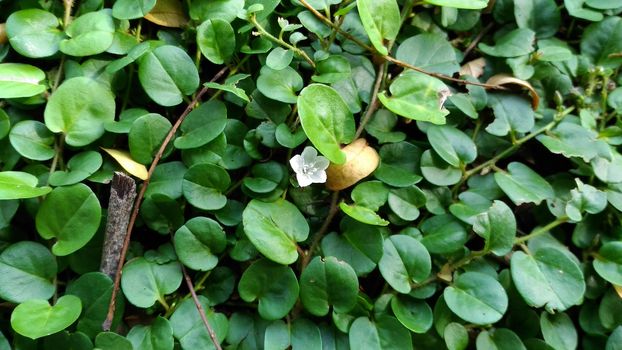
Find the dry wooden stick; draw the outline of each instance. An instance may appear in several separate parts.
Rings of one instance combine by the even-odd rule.
[[[121,253],[127,232],[128,224],[133,204],[136,197],[136,182],[129,176],[120,172],[115,172],[111,185],[111,190],[108,209],[107,222],[100,267],[100,271],[114,279],[121,261],[120,259]]]
[[[115,275],[114,282],[106,318],[102,325],[103,331],[109,331],[112,324],[116,303],[116,299],[119,289],[122,269],[123,265],[129,245],[133,228],[139,212],[141,202],[144,197],[147,188],[152,174],[163,155],[165,150],[183,121],[202,97],[209,89],[208,87],[203,87],[180,116],[166,136],[161,145],[148,171],[148,176],[142,185],[139,193],[135,201],[133,210],[128,225],[127,233],[123,245],[119,259],[117,271]],[[209,82],[213,82],[219,80],[229,68],[224,66]]]

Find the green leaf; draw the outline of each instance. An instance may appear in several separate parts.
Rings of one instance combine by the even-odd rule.
[[[162,264],[149,261],[142,257],[138,257],[126,263],[123,268],[121,283],[122,290],[129,302],[136,306],[143,308],[151,307],[157,301],[164,302],[164,295],[175,292],[181,284],[183,277],[179,262],[174,261]]]
[[[344,221],[346,227],[343,234],[332,233],[323,238],[321,243],[322,251],[326,256],[333,256],[348,263],[355,271],[358,276],[364,275],[372,271],[381,257],[383,252],[383,239],[380,230],[377,226],[372,226],[352,221]]]
[[[467,348],[469,341],[469,337],[468,332],[465,327],[461,324],[456,322],[450,322],[445,328],[443,333],[443,337],[447,346],[448,350],[464,350]]]
[[[47,248],[38,243],[30,241],[22,241],[11,245],[0,254],[0,298],[11,302],[18,303],[33,299],[49,299],[54,293],[56,289],[53,281],[57,272],[57,264],[54,257]]]
[[[66,187],[56,187],[43,201],[36,216],[36,227],[39,234],[45,239],[56,239],[51,251],[58,256],[64,256],[72,253],[86,245],[96,233],[100,225],[102,214],[101,206],[97,197],[89,187],[80,183]]]
[[[452,166],[444,161],[442,158],[438,156],[436,152],[432,150],[427,150],[422,154],[421,161],[421,172],[426,180],[431,183],[438,186],[449,186],[458,183],[462,177],[462,172],[460,168]]]
[[[244,0],[214,0],[209,2],[197,1],[190,3],[189,8],[189,14],[192,19],[201,22],[210,19],[222,19],[228,22],[231,22],[237,18],[237,14],[244,8]]]
[[[514,2],[514,14],[518,28],[528,28],[535,32],[538,39],[546,38],[552,36],[558,31],[561,21],[560,11],[557,6],[554,0],[528,0],[526,1]]]
[[[270,68],[274,70],[281,70],[286,68],[291,62],[294,56],[294,52],[291,50],[287,50],[281,47],[275,47],[269,54],[266,59],[266,65]]]
[[[156,0],[118,0],[113,4],[112,9],[112,16],[118,19],[135,19],[143,17],[149,13],[153,8],[156,4]]]
[[[543,336],[547,344],[558,350],[572,350],[577,348],[578,344],[578,335],[574,325],[570,317],[565,313],[550,314],[546,312],[541,312],[540,323]]]
[[[282,123],[278,125],[275,132],[275,137],[278,143],[283,146],[292,149],[297,147],[307,140],[307,137],[302,128],[297,129],[293,134],[287,124]]]
[[[433,315],[432,310],[426,302],[401,295],[394,295],[391,300],[391,308],[397,319],[408,329],[416,333],[425,333],[432,327],[433,321]]]
[[[5,98],[9,99],[14,98],[29,97],[41,94],[46,90],[46,86],[41,83],[46,77],[44,72],[40,69],[31,65],[19,63],[0,63],[0,98]]]
[[[491,46],[481,42],[478,46],[483,52],[491,56],[498,57],[515,57],[529,54],[534,51],[535,32],[527,28],[517,28],[501,36],[495,41],[495,45]]]
[[[149,185],[145,193],[145,197],[149,197],[155,194],[163,194],[172,199],[179,199],[182,195],[182,187],[183,177],[187,170],[187,169],[182,162],[174,161],[173,162],[161,163],[156,167],[151,177],[150,178]]]
[[[611,152],[610,148],[603,140],[599,139],[599,135],[594,131],[573,123],[563,122],[551,131],[541,135],[537,136],[537,140],[541,142],[550,152],[557,154],[561,154],[568,158],[575,157],[580,157],[586,162],[598,157],[602,157],[611,158]]]
[[[574,305],[578,304],[582,301],[586,286],[580,266],[557,248],[548,247],[539,248],[532,256],[519,251],[514,253],[511,260],[511,274],[515,286],[527,304],[534,307],[544,307],[548,312],[563,311]]]
[[[382,226],[388,226],[389,222],[380,217],[377,213],[370,209],[362,206],[356,205],[349,205],[342,201],[339,205],[340,209],[347,215],[352,218],[360,222],[371,225]]]
[[[604,244],[600,249],[596,258],[593,262],[594,269],[602,278],[615,285],[622,285],[622,242],[618,241],[612,241]]]
[[[293,307],[297,300],[300,287],[293,271],[290,267],[279,265],[265,259],[261,259],[254,263],[247,269],[243,273],[238,286],[238,291],[242,299],[247,302],[251,302],[258,300],[259,304],[258,309],[259,313],[264,319],[271,320],[276,320],[281,318],[288,314]]]
[[[450,76],[459,71],[460,68],[457,61],[455,50],[445,37],[436,33],[426,33],[414,36],[407,39],[402,42],[397,49],[395,57],[399,60],[428,71],[448,75]]]
[[[80,315],[82,308],[81,302],[79,298],[71,295],[66,295],[59,298],[53,307],[46,300],[38,299],[31,299],[17,306],[11,315],[11,327],[19,334],[32,339],[40,338],[60,331],[68,327],[77,320]]]
[[[577,188],[570,191],[571,198],[566,204],[565,208],[566,214],[572,221],[581,221],[582,217],[581,213],[586,212],[592,214],[596,214],[604,210],[607,205],[607,197],[605,192],[599,190],[594,187],[587,184],[583,184],[578,178],[575,180],[577,184]]]
[[[599,22],[603,20],[603,15],[602,13],[589,8],[590,7],[584,8],[583,6],[586,0],[564,0],[564,4],[569,14],[574,17],[591,21]]]
[[[291,339],[291,345],[293,350],[314,349],[322,349],[322,336],[320,330],[316,324],[309,320],[304,318],[298,318],[292,322]]]
[[[84,180],[96,172],[101,166],[103,162],[102,156],[98,152],[92,151],[86,151],[74,155],[68,162],[66,166],[67,170],[65,171],[56,171],[49,175],[49,183],[53,186],[65,186],[75,184]]]
[[[535,118],[533,110],[529,102],[524,98],[519,95],[499,94],[489,94],[488,104],[492,107],[496,119],[486,127],[486,131],[491,134],[497,136],[504,136],[510,133],[525,133],[531,130],[534,126],[535,122]]]
[[[182,263],[194,270],[207,271],[211,270],[218,264],[218,257],[216,254],[220,253],[226,248],[226,238],[225,233],[220,225],[214,220],[204,217],[194,217],[188,221],[176,231],[174,238],[174,244],[177,255]]]
[[[581,53],[588,57],[592,63],[602,66],[606,68],[615,69],[622,64],[622,57],[611,56],[622,51],[622,18],[615,16],[610,16],[603,20],[593,24],[587,27],[581,36]]]
[[[355,130],[354,119],[349,109],[339,94],[333,88],[320,84],[311,84],[303,89],[297,101],[298,111],[302,127],[309,139],[318,150],[332,162],[336,164],[343,164],[346,160],[346,156],[341,150],[341,144],[346,144],[351,142],[354,136]]]
[[[422,153],[418,147],[408,142],[401,142],[384,145],[380,148],[379,154],[381,158],[381,163],[374,173],[375,177],[388,185],[399,187],[405,187],[413,185],[421,180],[421,176],[416,173],[419,163],[418,154]]]
[[[418,208],[424,206],[426,199],[424,192],[416,186],[407,187],[398,189],[393,189],[389,192],[388,199],[388,204],[391,209],[401,220],[412,221],[418,218],[420,213]]]
[[[511,330],[503,328],[497,328],[489,331],[487,330],[481,332],[476,339],[476,345],[478,350],[527,350],[519,337]]]
[[[385,109],[380,109],[374,113],[373,117],[365,126],[365,130],[371,135],[377,139],[379,143],[396,143],[406,140],[406,134],[401,131],[393,131],[397,123],[398,118],[395,114]]]
[[[53,56],[59,49],[59,43],[65,37],[63,32],[59,28],[59,19],[52,13],[40,9],[32,8],[14,12],[6,19],[6,33],[12,48],[23,56],[31,58],[39,58]]]
[[[396,0],[356,0],[357,7],[361,22],[372,44],[381,55],[388,55],[387,49],[384,45],[384,40],[394,40],[399,32],[401,23],[398,4]]]
[[[468,272],[459,276],[450,287],[446,288],[443,294],[450,309],[461,318],[469,322],[482,325],[494,323],[500,320],[506,312],[508,305],[508,297],[505,291],[499,282],[495,279],[487,275],[476,272]]]
[[[109,276],[99,272],[90,272],[82,275],[67,286],[66,293],[79,297],[84,307],[80,318],[77,324],[77,329],[92,338],[102,331],[102,324],[106,318],[113,287],[113,282]],[[125,300],[121,295],[117,294],[116,305],[116,310],[112,324],[113,329],[120,324],[122,320],[123,312],[125,305]]]
[[[225,104],[217,100],[212,100],[201,105],[188,114],[188,115],[182,123],[180,127],[182,135],[176,138],[174,142],[175,148],[182,149],[196,148],[204,145],[212,141],[223,132],[227,124],[227,110]]]
[[[334,257],[315,257],[303,271],[300,277],[300,300],[307,311],[313,315],[318,316],[322,316],[327,315],[331,306],[336,313],[348,313],[356,304],[359,285],[356,274],[349,264]]]
[[[485,251],[491,251],[498,256],[503,256],[511,251],[513,246],[517,228],[517,223],[511,208],[501,201],[495,200],[490,208],[485,212],[478,215],[473,224],[473,231],[486,240]]]
[[[316,66],[316,74],[311,77],[313,81],[322,83],[331,84],[335,83],[348,78],[352,75],[350,62],[343,56],[332,55],[325,59],[318,62]]]
[[[127,339],[131,342],[134,350],[173,350],[174,346],[173,330],[168,320],[162,317],[158,316],[152,324],[148,325],[136,325],[132,327],[127,335]]]
[[[264,336],[264,349],[269,350],[284,350],[289,348],[290,344],[290,333],[289,324],[287,324],[281,320],[276,320],[269,324],[266,328]]]
[[[52,191],[50,187],[46,186],[42,187],[37,187],[38,179],[34,176],[28,173],[15,171],[4,171],[0,173],[0,200],[4,200],[28,198],[32,198],[42,196]]]
[[[226,170],[216,165],[208,164],[197,164],[188,169],[185,175],[182,184],[183,195],[192,206],[205,210],[215,210],[220,209],[225,206],[227,199],[223,193],[229,187],[231,180]]]
[[[95,55],[104,52],[112,45],[114,37],[115,29],[113,19],[110,14],[109,10],[102,10],[100,11],[87,13],[76,18],[69,24],[65,31],[70,39],[63,39],[59,44],[60,51],[68,55],[81,57]]]
[[[9,139],[14,149],[22,156],[29,159],[42,161],[53,158],[56,153],[54,149],[54,136],[43,123],[33,120],[25,120],[17,123],[12,127],[9,135]]]
[[[537,173],[532,170],[523,163],[513,162],[507,165],[508,172],[495,172],[494,177],[496,182],[499,186],[517,206],[523,203],[533,203],[538,204],[543,200],[555,197],[553,189],[549,183]]]
[[[420,242],[427,248],[430,253],[437,254],[445,254],[455,252],[462,248],[467,239],[467,232],[460,222],[450,215],[437,215],[426,220],[421,224],[420,228],[423,233],[423,237]]]
[[[349,339],[351,348],[356,349],[378,350],[387,349],[391,349],[412,350],[413,348],[410,332],[399,323],[394,317],[383,315],[372,321],[366,317],[359,317],[352,323],[349,332]]]
[[[115,114],[115,104],[114,97],[108,88],[94,80],[84,77],[76,77],[63,82],[50,97],[44,112],[45,123],[49,130],[56,133],[61,132],[65,134],[65,140],[68,145],[79,147],[87,145],[100,138],[104,132],[104,123],[113,121]]]
[[[621,348],[622,340],[622,326],[618,326],[610,335],[607,341],[605,350],[618,350]]]
[[[149,113],[138,118],[133,122],[128,134],[128,141],[129,149],[132,159],[142,164],[150,164],[172,126],[169,120],[158,114],[154,113]]]
[[[207,331],[204,323],[192,299],[186,299],[180,303],[178,307],[170,318],[170,324],[173,330],[174,337],[179,341],[182,349],[190,350],[191,349],[214,349],[213,341]],[[207,298],[199,294],[198,298],[201,305],[205,312],[207,321],[214,331],[214,335],[218,343],[224,341],[229,328],[229,322],[224,314],[214,312],[209,306]]]
[[[95,345],[97,349],[106,350],[133,350],[132,343],[123,336],[113,332],[100,332],[95,338]]]
[[[202,54],[211,62],[215,64],[222,64],[230,59],[234,52],[236,43],[234,31],[229,22],[222,19],[215,18],[206,20],[197,27],[197,36],[196,40]]]
[[[384,241],[383,255],[378,264],[380,272],[389,285],[394,289],[400,293],[410,293],[412,284],[422,282],[430,275],[431,269],[431,258],[425,246],[414,238],[406,235],[392,235]]]
[[[423,2],[439,6],[455,8],[466,9],[481,9],[486,8],[488,4],[488,0],[426,0]]]
[[[170,45],[162,45],[142,55],[139,60],[139,64],[138,77],[143,88],[149,97],[158,104],[164,106],[174,106],[180,104],[183,100],[183,96],[192,94],[197,88],[200,82],[197,69],[192,60],[184,50],[178,47]]]
[[[397,114],[407,118],[422,121],[430,122],[434,124],[445,124],[445,116],[450,112],[443,107],[443,97],[449,90],[441,80],[425,74],[409,70],[398,77],[393,81],[389,88],[392,96],[387,96],[386,92],[381,92],[378,97],[382,104],[388,109]]]
[[[307,237],[309,233],[309,227],[305,219],[296,206],[287,201],[281,199],[274,202],[264,202],[254,199],[248,203],[243,212],[243,225],[245,234],[254,246],[264,255],[269,259],[280,264],[287,265],[294,263],[298,257],[297,246],[296,242],[304,241]]]
[[[449,164],[456,167],[473,162],[477,157],[477,147],[470,137],[460,130],[454,127],[446,125],[440,126],[433,125],[428,128],[427,133],[428,140],[431,146],[442,159]]]
[[[259,77],[257,79],[257,88],[262,94],[271,99],[286,103],[296,103],[298,98],[296,93],[303,88],[304,84],[303,80],[299,73],[291,67],[288,66],[281,70],[274,70],[266,66],[261,68]]]

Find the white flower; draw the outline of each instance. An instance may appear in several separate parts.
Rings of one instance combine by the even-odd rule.
[[[296,155],[290,159],[290,164],[296,175],[297,180],[300,186],[303,187],[307,186],[313,183],[324,183],[328,179],[325,171],[328,167],[330,163],[328,159],[322,156],[318,156],[317,150],[313,147],[307,146],[300,155]]]

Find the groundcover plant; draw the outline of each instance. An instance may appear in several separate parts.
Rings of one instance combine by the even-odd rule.
[[[88,0],[0,0],[0,349],[196,350],[207,349],[622,349],[622,87],[622,16],[621,0]]]

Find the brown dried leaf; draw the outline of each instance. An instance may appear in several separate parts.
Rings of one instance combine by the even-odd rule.
[[[6,24],[4,23],[0,23],[0,45],[5,44],[6,44],[8,40],[6,32]]]
[[[622,286],[617,285],[613,285],[615,290],[620,298],[622,299]]]
[[[183,10],[183,6],[180,0],[158,0],[154,7],[144,18],[151,22],[161,26],[178,28],[184,26],[189,20]]]
[[[532,107],[535,111],[538,107],[539,103],[539,97],[536,91],[530,83],[526,81],[519,79],[509,75],[503,74],[498,74],[493,76],[488,79],[487,84],[503,86],[504,85],[518,85],[529,90],[530,95],[532,98]]]
[[[377,168],[380,159],[378,154],[372,147],[368,146],[365,139],[360,138],[341,149],[346,155],[346,162],[341,165],[331,164],[327,170],[327,180],[326,184],[329,189],[334,190],[340,190],[351,186],[360,180],[368,176]]]
[[[469,75],[478,78],[483,74],[486,63],[485,58],[478,58],[468,62],[461,66],[460,71],[459,70],[460,75]]]

